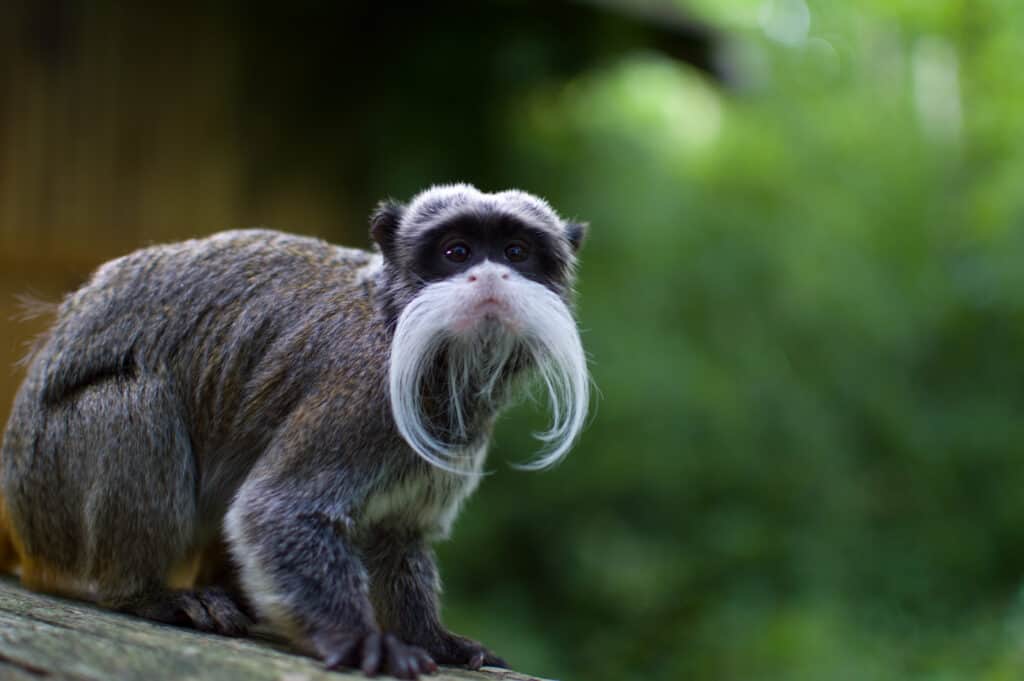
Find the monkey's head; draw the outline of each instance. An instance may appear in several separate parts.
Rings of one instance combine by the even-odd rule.
[[[392,412],[401,435],[420,456],[441,468],[454,469],[478,428],[480,418],[489,419],[506,403],[511,384],[524,375],[536,377],[549,397],[553,421],[549,430],[537,435],[548,447],[529,468],[545,468],[565,456],[584,424],[589,401],[587,363],[571,308],[577,252],[585,234],[585,225],[562,220],[543,199],[517,190],[486,194],[467,184],[436,186],[417,195],[408,205],[384,201],[373,215],[371,233],[382,251],[381,292],[385,311],[394,327],[389,369]]]

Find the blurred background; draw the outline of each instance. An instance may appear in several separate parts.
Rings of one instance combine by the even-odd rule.
[[[504,464],[529,458],[543,414],[524,405],[503,421],[488,478],[441,550],[449,625],[486,642],[524,671],[561,679],[1013,679],[1024,667],[1024,4],[1014,0],[867,0],[853,4],[808,0],[640,0],[435,2],[402,9],[397,3],[227,0],[147,6],[99,0],[19,0],[0,7],[0,417],[4,418],[22,373],[13,364],[45,321],[18,322],[15,293],[55,299],[81,283],[100,262],[143,245],[245,226],[268,226],[366,246],[367,215],[380,197],[404,198],[432,183],[463,180],[491,190],[517,186],[545,196],[564,214],[593,224],[581,267],[579,314],[600,397],[592,425],[571,457],[552,473],[520,474]]]

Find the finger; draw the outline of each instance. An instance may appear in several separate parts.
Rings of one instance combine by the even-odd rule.
[[[327,669],[339,669],[345,666],[350,662],[351,654],[356,649],[357,641],[353,640],[348,640],[339,645],[330,652],[325,658],[325,665]]]
[[[418,675],[423,671],[420,667],[419,659],[411,650],[407,650],[403,658],[407,664],[411,674],[411,678],[418,678]]]
[[[381,639],[380,634],[374,633],[369,635],[364,639],[362,647],[362,660],[361,669],[366,676],[375,676],[380,669],[381,665]]]
[[[204,631],[215,631],[216,629],[214,621],[205,607],[202,603],[195,595],[188,593],[183,593],[180,597],[180,607],[192,622],[193,626],[197,629]]]
[[[384,642],[388,652],[389,671],[394,676],[401,679],[416,679],[416,674],[410,667],[404,647],[393,635],[387,634],[384,638]]]
[[[438,669],[438,665],[430,655],[429,653],[422,649],[416,648],[415,653],[419,662],[420,669],[425,673],[431,674],[436,672]]]
[[[499,667],[501,668],[510,669],[509,664],[504,659],[489,652],[485,655],[484,666]]]
[[[198,597],[215,624],[217,632],[229,636],[245,636],[252,621],[243,613],[223,589],[209,589],[200,593]]]

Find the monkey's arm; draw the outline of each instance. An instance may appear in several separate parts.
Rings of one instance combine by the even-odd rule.
[[[382,529],[371,541],[364,552],[371,579],[371,595],[379,622],[385,629],[396,632],[403,640],[423,648],[439,663],[467,666],[471,669],[479,669],[482,665],[508,667],[507,663],[476,641],[449,632],[440,622],[439,603],[440,582],[433,551],[420,534],[396,529]]]
[[[225,522],[231,550],[240,566],[244,589],[257,609],[298,645],[320,656],[331,669],[344,666],[359,667],[369,675],[384,672],[406,680],[436,669],[436,664],[424,650],[404,643],[390,633],[383,633],[378,625],[369,599],[367,571],[351,543],[348,509],[339,489],[352,481],[337,471],[295,469],[296,458],[269,451],[240,490]]]

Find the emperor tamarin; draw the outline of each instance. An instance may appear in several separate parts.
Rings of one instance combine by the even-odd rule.
[[[478,483],[496,415],[531,377],[550,397],[553,419],[542,455],[527,467],[542,468],[564,457],[583,426],[588,406],[588,371],[571,307],[575,265],[585,226],[561,219],[545,201],[522,191],[486,193],[464,184],[429,188],[406,204],[383,202],[371,218],[375,254],[268,230],[229,231],[203,239],[146,248],[107,263],[60,305],[56,321],[33,355],[4,435],[0,473],[7,529],[26,586],[83,597],[142,617],[240,635],[255,614],[332,667],[351,666],[407,678],[435,670],[437,662],[468,666],[503,663],[480,644],[445,630],[438,616],[439,581],[430,542],[447,534],[461,504]]]

